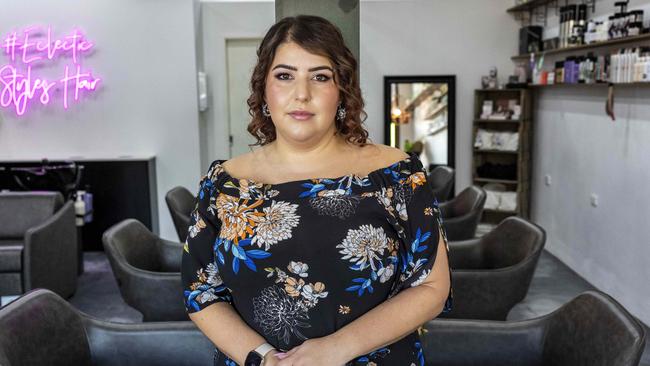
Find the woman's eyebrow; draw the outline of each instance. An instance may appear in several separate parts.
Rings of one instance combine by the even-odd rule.
[[[274,70],[278,68],[285,68],[295,71],[299,70],[296,67],[284,64],[279,64],[272,68],[274,69],[271,70]],[[333,72],[333,70],[331,67],[323,65],[324,66],[319,66],[308,69],[309,72],[316,71],[320,70],[325,69],[329,70]]]

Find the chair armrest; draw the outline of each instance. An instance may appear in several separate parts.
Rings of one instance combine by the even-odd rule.
[[[75,221],[74,206],[72,201],[68,201],[53,215],[40,225],[28,229],[25,234],[23,260],[23,270],[24,292],[36,288],[48,288],[66,299],[76,290],[77,276],[77,231]]]
[[[145,366],[149,365],[166,366],[182,366],[211,365],[215,346],[191,321],[182,321],[147,323],[124,324],[107,322],[85,316],[84,319],[93,365],[100,366],[118,365],[129,366]]]
[[[483,248],[481,238],[472,239],[457,241],[448,241],[450,251],[449,255],[450,265],[451,269],[478,269],[483,268]]]
[[[424,324],[425,333],[421,335],[422,344],[427,365],[436,366],[440,365],[451,366],[479,365],[490,366],[541,365],[543,346],[544,328],[539,318],[518,322],[508,322],[481,320],[436,319]]]
[[[163,239],[160,239],[158,247],[161,264],[162,268],[167,271],[180,272],[181,268],[181,264],[183,249],[183,244],[176,242]]]

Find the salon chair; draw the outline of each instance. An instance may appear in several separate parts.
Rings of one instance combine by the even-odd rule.
[[[492,366],[583,366],[637,366],[645,346],[645,328],[616,301],[608,295],[598,291],[588,291],[579,295],[553,312],[533,319],[520,321],[507,321],[444,319],[435,319],[426,323],[423,327],[422,343],[426,364],[430,366],[467,366],[471,365]]]
[[[110,366],[182,366],[211,365],[214,352],[214,346],[191,321],[184,321],[126,324],[103,321],[87,315],[79,311],[53,292],[43,289],[36,289],[27,293],[0,309],[0,365],[5,366]]]
[[[39,191],[25,192],[0,192],[0,296],[18,295],[35,288],[48,288],[66,299],[76,292],[78,258],[77,253],[77,229],[75,225],[74,203],[70,201],[65,202],[60,192]]]
[[[475,237],[477,227],[482,215],[487,195],[484,189],[478,186],[473,185],[460,192],[457,196],[450,200],[439,204],[443,220],[444,227],[449,240],[460,240],[471,239]]]
[[[185,242],[190,224],[190,217],[195,205],[195,196],[190,191],[183,187],[177,186],[172,189],[164,196],[168,207],[178,236],[181,243]]]
[[[127,219],[114,225],[105,231],[102,237],[103,244],[121,294],[126,303],[143,314],[143,321],[164,321],[189,320],[181,296],[183,291],[180,272],[183,244],[162,239],[149,231],[142,223],[134,219]]]
[[[454,296],[454,305],[451,311],[440,316],[448,318],[505,320],[512,307],[524,299],[527,293],[538,261],[545,244],[545,231],[538,226],[524,219],[512,216],[505,219],[490,232],[479,238],[462,241],[449,241],[449,264],[453,271],[452,276]]]
[[[454,169],[447,166],[438,166],[431,171],[427,179],[433,191],[435,196],[439,202],[444,202],[450,199],[451,192],[453,188],[455,178],[454,177]]]

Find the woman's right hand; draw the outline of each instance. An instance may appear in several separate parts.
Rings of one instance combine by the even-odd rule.
[[[266,354],[264,358],[263,365],[266,366],[275,366],[281,360],[274,354],[280,353],[282,353],[281,352],[275,349],[273,349]]]

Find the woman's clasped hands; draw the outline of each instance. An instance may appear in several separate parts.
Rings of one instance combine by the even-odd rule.
[[[345,354],[340,346],[327,337],[322,337],[307,340],[300,345],[293,348],[286,352],[270,352],[264,360],[264,366],[330,366],[335,365],[340,366],[344,366],[348,360],[345,359]]]

